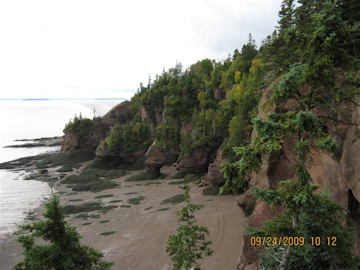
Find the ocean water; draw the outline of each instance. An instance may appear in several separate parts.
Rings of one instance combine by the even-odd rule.
[[[46,152],[59,151],[60,147],[11,148],[4,148],[5,146],[25,143],[17,140],[61,136],[66,123],[76,115],[80,114],[84,117],[93,118],[95,108],[95,115],[100,116],[104,115],[113,107],[123,101],[121,100],[0,100],[0,124],[1,128],[0,137],[0,163],[17,159],[22,157],[33,156]],[[26,175],[22,171],[17,172],[4,170],[0,170],[0,241],[9,234],[16,230],[16,224],[20,224],[24,219],[28,213],[41,204],[50,191],[48,184],[42,182],[31,180],[23,180]]]

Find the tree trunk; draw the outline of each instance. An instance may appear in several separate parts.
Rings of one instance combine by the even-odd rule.
[[[291,251],[290,246],[288,246],[282,257],[281,264],[280,262],[279,269],[282,270],[286,270],[288,266],[289,261],[291,256]]]
[[[291,246],[288,246],[284,253],[283,254],[282,259],[280,263],[279,268],[281,270],[286,270],[288,266],[290,260],[291,254]],[[299,227],[298,226],[299,224],[298,215],[292,218],[293,228]]]

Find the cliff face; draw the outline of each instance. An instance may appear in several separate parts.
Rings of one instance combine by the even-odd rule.
[[[105,139],[107,133],[116,121],[125,122],[127,118],[131,117],[131,103],[128,101],[124,101],[116,106],[110,110],[107,114],[100,118],[95,118],[93,121],[92,126],[80,135],[77,135],[64,129],[64,133],[65,135],[62,144],[62,151],[66,152],[78,150],[91,151],[95,151],[101,141]]]
[[[345,106],[334,104],[332,109],[340,121],[334,123],[333,120],[327,118],[328,112],[321,109],[313,109],[313,113],[322,118],[324,127],[329,135],[336,137],[338,146],[342,151],[341,160],[336,160],[332,154],[319,150],[313,145],[311,152],[311,161],[308,165],[309,172],[313,180],[313,184],[319,186],[319,191],[327,190],[333,200],[338,202],[350,211],[350,216],[354,219],[357,232],[360,232],[360,213],[356,210],[360,200],[360,163],[358,158],[360,154],[360,139],[355,133],[359,131],[360,123],[360,107],[349,103]],[[226,161],[221,148],[209,150],[203,147],[196,148],[179,160],[179,150],[172,147],[159,148],[154,142],[150,147],[130,152],[128,151],[119,152],[115,156],[111,154],[106,143],[102,142],[106,137],[107,133],[115,123],[125,123],[132,115],[131,102],[125,101],[112,109],[104,117],[94,120],[91,128],[80,137],[65,131],[62,151],[73,151],[78,149],[96,151],[97,158],[105,160],[117,160],[128,163],[134,163],[138,162],[145,163],[147,169],[158,175],[162,166],[171,164],[177,161],[176,166],[178,170],[195,171],[207,171],[207,178],[217,189],[224,184],[225,180],[221,172],[221,164]],[[294,177],[294,165],[298,162],[292,150],[296,138],[289,136],[284,139],[281,151],[273,155],[263,155],[262,160],[263,162],[259,172],[250,174],[250,186],[258,186],[262,188],[275,189],[279,187],[279,182]],[[261,227],[263,222],[279,214],[281,210],[272,208],[264,203],[253,198],[251,192],[247,191],[238,199],[238,204],[247,214],[251,214],[248,220],[249,227]],[[299,105],[296,99],[290,99],[277,107],[269,101],[272,96],[272,87],[268,87],[264,92],[260,101],[258,116],[266,119],[267,115],[280,109],[287,111],[296,109]],[[243,244],[239,259],[238,269],[257,269],[256,255],[260,250],[251,246],[249,237],[244,235],[242,240]],[[164,121],[168,120],[164,112],[164,107],[158,107],[150,113],[146,111],[144,106],[139,107],[141,122],[149,118],[155,127]],[[191,132],[191,122],[182,122],[180,134]],[[360,239],[356,238],[354,250],[356,254],[360,254]],[[220,99],[225,97],[218,91],[214,94]],[[252,139],[257,134],[253,130]],[[360,98],[355,102],[360,103]]]
[[[359,106],[351,105],[348,102],[347,106],[337,106],[336,103],[332,109],[336,111],[337,117],[341,121],[335,124],[330,120],[324,120],[325,125],[328,130],[329,135],[336,137],[339,148],[343,150],[341,160],[336,160],[333,155],[327,152],[318,150],[313,144],[310,154],[312,160],[308,165],[310,174],[313,180],[313,184],[319,187],[319,192],[326,190],[329,192],[331,199],[337,202],[350,211],[351,216],[355,222],[356,231],[359,232],[360,228],[360,213],[357,212],[358,201],[360,201],[360,163],[358,158],[360,155],[360,139],[354,134],[359,128],[360,110]],[[296,139],[290,136],[284,139],[282,150],[274,155],[264,155],[262,159],[263,163],[258,173],[252,173],[250,183],[251,186],[259,186],[262,188],[275,189],[279,187],[279,182],[294,177],[294,165],[296,162],[296,155],[291,151]],[[243,246],[240,255],[238,269],[257,269],[256,255],[260,250],[250,246],[250,241],[249,237],[244,235],[243,240]],[[276,210],[271,208],[258,200],[253,213],[248,220],[248,226],[260,228],[264,221],[272,218],[277,214]],[[267,89],[264,93],[260,103],[259,109],[271,97],[271,89]],[[297,102],[293,100],[289,100],[283,105],[282,109],[289,110],[296,108]],[[360,238],[356,232],[354,250],[356,254],[360,254]],[[269,111],[259,110],[258,116],[265,118],[268,113],[278,110],[274,105]],[[316,109],[312,111],[319,116],[327,116],[326,112],[320,109]],[[245,211],[245,207],[250,207],[245,202],[240,205]],[[239,201],[245,201],[245,194],[240,197]],[[357,104],[360,99],[358,97]]]

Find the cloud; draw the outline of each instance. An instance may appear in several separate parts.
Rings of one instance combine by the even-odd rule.
[[[0,83],[1,94],[0,98],[18,96],[30,97],[33,95],[50,96],[85,94],[67,86],[74,85],[84,89],[136,89],[140,82],[147,83],[149,74],[154,75],[175,65],[176,61],[182,62],[185,67],[205,57],[219,61],[224,59],[237,48],[241,49],[242,45],[247,42],[248,34],[252,33],[258,44],[274,30],[281,1],[276,0],[191,0],[175,1],[171,0],[95,1],[77,1],[20,0],[0,2],[0,33],[4,41],[0,45],[0,75],[2,79]]]

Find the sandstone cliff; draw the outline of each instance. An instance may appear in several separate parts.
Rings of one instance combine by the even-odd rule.
[[[336,160],[332,154],[318,150],[314,147],[310,152],[312,161],[309,164],[309,172],[313,180],[313,184],[319,186],[319,191],[328,191],[331,198],[349,210],[352,217],[354,219],[357,232],[360,230],[360,213],[357,211],[358,201],[360,201],[360,162],[358,157],[360,156],[360,139],[355,134],[359,129],[360,107],[348,102],[346,106],[334,104],[333,108],[339,121],[335,123],[331,120],[325,119],[328,113],[320,109],[315,109],[312,111],[320,117],[324,116],[324,127],[332,137],[336,137],[339,148],[343,150],[341,160]],[[250,182],[250,186],[259,186],[262,188],[274,189],[279,187],[279,182],[294,176],[294,165],[297,159],[291,150],[296,140],[290,136],[284,139],[282,150],[274,155],[264,155],[262,167],[258,173],[252,173]],[[255,206],[250,194],[247,193],[240,196],[238,205],[243,208],[244,212],[249,209],[255,208],[248,221],[248,226],[260,228],[263,222],[274,217],[278,212],[274,209],[270,207],[258,200]],[[250,245],[250,240],[248,236],[244,236],[242,248],[237,269],[241,270],[246,269],[258,269],[256,255],[260,250],[255,248]],[[260,103],[258,116],[265,118],[268,113],[273,112],[279,109],[274,106],[266,110],[262,109],[271,96],[271,87],[264,92]],[[298,105],[296,101],[292,100],[288,100],[285,104],[282,104],[282,110],[293,110]],[[360,254],[360,240],[358,232],[355,237],[355,243],[354,250],[357,255]],[[360,99],[358,98],[355,103],[359,103]]]
[[[63,130],[65,135],[62,144],[62,151],[67,152],[77,150],[91,151],[95,151],[101,141],[105,139],[107,133],[116,121],[125,122],[131,115],[131,102],[127,101],[124,101],[113,108],[105,115],[102,117],[93,119],[93,122],[91,126],[81,134],[75,134],[66,130],[67,129]]]

